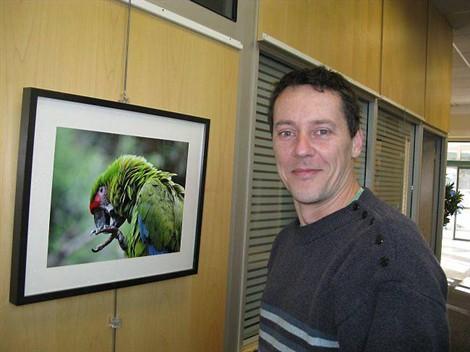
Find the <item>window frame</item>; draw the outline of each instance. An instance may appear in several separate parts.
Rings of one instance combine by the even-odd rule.
[[[237,18],[238,0],[229,0],[232,1],[232,8],[231,10],[232,16],[226,15],[220,11],[216,10],[218,9],[212,8],[210,5],[200,2],[204,0],[189,0],[192,2],[209,10],[214,13],[221,16],[234,22],[237,22]]]

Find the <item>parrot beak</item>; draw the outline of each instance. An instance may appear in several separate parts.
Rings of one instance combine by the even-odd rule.
[[[98,207],[93,209],[92,213],[94,217],[95,228],[90,233],[91,236],[106,233],[110,234],[107,240],[95,248],[91,248],[93,252],[96,253],[100,251],[108,245],[117,237],[120,243],[123,241],[123,236],[118,227],[121,225],[124,220],[119,217],[115,215],[114,209],[110,203],[105,207]]]
[[[95,225],[97,230],[101,229],[105,226],[109,225],[110,223],[110,215],[106,209],[101,208],[97,208],[93,213]]]

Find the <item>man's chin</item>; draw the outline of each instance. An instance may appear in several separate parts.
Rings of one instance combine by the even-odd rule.
[[[311,193],[307,194],[304,192],[300,192],[300,191],[297,193],[291,193],[295,201],[300,204],[304,205],[317,204],[321,203],[325,200],[325,196],[321,192],[315,193]]]

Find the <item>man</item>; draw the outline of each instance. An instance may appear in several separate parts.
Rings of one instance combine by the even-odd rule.
[[[316,69],[295,71],[284,76],[276,87],[271,99],[269,116],[273,138],[273,147],[280,178],[293,196],[298,220],[284,228],[274,242],[268,267],[268,277],[260,311],[260,328],[259,351],[408,351],[413,352],[448,351],[448,328],[446,310],[447,283],[445,275],[412,221],[376,198],[370,190],[361,188],[354,175],[353,162],[360,155],[364,137],[359,124],[359,110],[356,97],[348,82],[341,76],[322,67]]]

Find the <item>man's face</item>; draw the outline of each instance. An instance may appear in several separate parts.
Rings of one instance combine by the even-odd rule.
[[[276,100],[273,112],[273,145],[279,174],[281,179],[297,203],[304,204],[320,203],[331,200],[352,184],[355,180],[353,165],[353,158],[359,157],[362,146],[362,132],[358,132],[355,137],[351,138],[342,106],[341,99],[337,93],[329,91],[319,92],[309,85],[300,85],[286,88]]]

